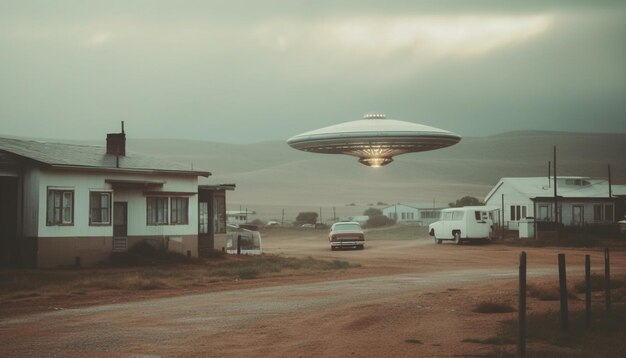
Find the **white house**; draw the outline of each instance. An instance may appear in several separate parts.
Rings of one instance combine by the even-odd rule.
[[[198,177],[208,177],[210,173],[125,150],[125,133],[107,134],[107,147],[53,143],[0,138],[0,264],[48,267],[63,265],[92,265],[106,259],[112,251],[125,249],[142,240],[150,240],[169,249],[194,257],[198,256]]]
[[[608,181],[575,176],[557,177],[557,184],[558,222],[568,226],[575,226],[591,224],[604,224],[617,222],[624,212],[623,204],[626,193],[626,185],[612,185],[610,190]],[[516,230],[520,220],[529,217],[533,217],[540,221],[554,221],[554,178],[542,177],[518,177],[514,178],[502,178],[487,195],[483,201],[487,205],[502,208],[504,225]]]
[[[431,204],[404,204],[398,203],[386,207],[382,209],[383,214],[389,218],[394,220],[398,223],[411,224],[422,226],[426,226],[438,220],[440,216],[440,211],[444,208],[440,207],[435,207]]]
[[[228,210],[227,212],[226,210],[227,223],[232,225],[236,225],[245,224],[247,223],[249,219],[248,218],[251,213],[252,215],[252,212],[245,210]]]

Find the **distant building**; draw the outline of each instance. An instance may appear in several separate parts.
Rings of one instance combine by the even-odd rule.
[[[228,210],[230,211],[226,211],[227,223],[233,225],[237,225],[244,224],[248,222],[248,216],[252,213],[246,210],[242,211],[243,210]]]
[[[427,226],[432,223],[439,220],[441,210],[447,207],[435,207],[431,204],[409,203],[406,204],[398,203],[386,207],[382,209],[384,215],[400,224],[412,224],[422,226]]]
[[[225,232],[225,216],[224,191],[234,189],[234,185],[218,187],[198,187],[198,177],[207,177],[212,174],[208,171],[194,170],[179,164],[140,154],[126,152],[125,132],[108,134],[106,147],[52,143],[4,138],[0,138],[0,265],[18,265],[44,267],[67,265],[79,265],[88,266],[106,260],[113,251],[123,251],[140,241],[146,240],[155,245],[197,258],[202,247],[207,248],[215,237]],[[197,240],[202,229],[206,231],[204,246]]]
[[[567,177],[557,177],[558,221],[567,226],[578,226],[592,224],[608,224],[617,222],[624,214],[624,202],[626,198],[626,185],[612,185],[610,197],[608,181],[576,176]],[[521,219],[532,217],[540,221],[554,221],[554,182],[546,177],[516,177],[514,178],[502,178],[487,195],[484,200],[485,205],[503,208],[504,205],[504,225],[516,230]]]

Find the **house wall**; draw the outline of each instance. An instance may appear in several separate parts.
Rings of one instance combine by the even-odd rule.
[[[526,217],[534,217],[534,203],[529,197],[524,194],[512,189],[505,184],[500,186],[498,190],[491,196],[489,200],[484,203],[487,206],[493,206],[502,209],[502,194],[504,194],[504,225],[508,225],[510,229],[518,229],[519,220],[512,220],[511,215],[511,206],[526,206]]]
[[[36,201],[42,204],[38,206],[37,237],[92,237],[113,236],[113,225],[95,226],[89,225],[89,193],[94,190],[112,191],[112,201],[128,201],[128,235],[155,236],[184,235],[192,235],[197,234],[197,195],[189,196],[189,221],[187,225],[147,225],[146,212],[146,197],[141,189],[129,189],[113,190],[110,184],[105,183],[105,179],[136,180],[165,180],[166,182],[160,190],[177,192],[197,192],[197,178],[186,176],[165,176],[110,174],[88,173],[71,173],[59,171],[45,172],[40,171],[37,176],[38,186],[38,196]],[[50,187],[68,188],[74,190],[74,221],[72,226],[47,226],[46,221],[47,199],[47,189]]]
[[[38,245],[37,254],[37,267],[48,267],[74,264],[76,257],[80,258],[81,265],[90,265],[106,259],[112,251],[113,224],[96,226],[89,224],[89,195],[92,190],[112,191],[112,208],[115,201],[124,201],[128,203],[128,246],[146,239],[157,239],[168,249],[185,254],[190,250],[193,257],[197,257],[198,207],[197,195],[180,195],[189,198],[188,213],[188,225],[147,225],[147,201],[143,189],[113,189],[111,185],[105,182],[105,179],[132,180],[162,180],[166,182],[161,188],[149,191],[186,192],[197,193],[197,177],[187,176],[83,172],[53,171],[42,171],[34,168],[24,176],[27,187],[25,198],[28,207],[26,225],[29,229],[28,235],[37,238]],[[73,225],[47,226],[47,191],[49,187],[66,188],[74,191],[74,212]],[[115,215],[111,209],[111,219]]]
[[[604,205],[610,204],[607,200],[595,199],[582,200],[570,199],[560,199],[559,204],[561,212],[561,223],[566,226],[574,225],[573,208],[575,206],[583,206],[583,224],[587,225],[592,224],[606,224],[610,222],[605,220],[599,221],[594,221],[594,205],[599,204],[603,205],[603,212],[604,210]],[[549,209],[549,219],[552,220],[553,215],[553,202],[548,203],[546,202],[537,202],[537,208],[541,205],[547,205]],[[617,220],[617,205],[613,202],[613,222]],[[540,220],[545,218],[536,218]]]
[[[38,238],[37,266],[43,268],[75,265],[77,258],[81,266],[93,266],[108,259],[112,251],[112,236],[102,237],[48,237]],[[157,245],[164,246],[167,250],[185,255],[189,251],[192,257],[198,257],[197,246],[197,236],[192,235],[190,236],[175,236],[165,237],[141,236],[129,237],[128,241],[129,247],[139,242],[146,240],[151,241]]]
[[[396,218],[396,223],[411,223],[416,224],[422,226],[426,226],[434,222],[439,220],[439,218],[423,218],[421,214],[422,210],[431,212],[433,208],[423,209],[401,204],[397,204],[382,209],[384,215],[392,219]]]
[[[23,194],[24,196],[24,202],[23,235],[27,237],[35,237],[38,235],[39,223],[39,179],[40,171],[36,168],[30,168],[24,172],[23,180],[24,186]]]
[[[394,219],[398,222],[404,222],[409,221],[413,222],[419,220],[419,213],[417,208],[412,207],[401,204],[390,206],[382,209],[384,215],[391,219]],[[409,215],[406,214],[413,214]]]

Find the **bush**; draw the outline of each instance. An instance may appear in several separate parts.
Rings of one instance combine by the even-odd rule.
[[[395,220],[389,218],[383,215],[377,215],[369,218],[366,223],[364,227],[371,228],[375,228],[379,227],[390,226],[395,224]]]
[[[168,251],[162,246],[157,247],[151,244],[147,241],[141,241],[134,245],[127,252],[115,252],[111,253],[110,260],[113,265],[129,266],[154,265],[168,263],[189,263],[190,261],[186,256]]]
[[[368,208],[368,209],[364,211],[363,215],[370,217],[379,216],[383,215],[383,213],[380,209],[374,208]]]
[[[480,313],[505,313],[514,312],[515,310],[510,304],[506,303],[501,303],[489,301],[485,301],[478,304],[473,310],[473,312]]]
[[[296,218],[296,226],[299,226],[303,224],[315,224],[317,221],[318,217],[318,213],[314,212],[300,212]]]

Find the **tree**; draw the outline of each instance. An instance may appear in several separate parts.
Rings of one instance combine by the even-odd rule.
[[[383,215],[376,215],[374,216],[370,216],[365,225],[365,227],[369,228],[373,228],[386,226],[390,226],[395,224],[395,220],[394,220]]]
[[[315,224],[317,221],[318,217],[318,213],[314,212],[300,212],[297,217],[296,220],[296,225],[307,224]]]
[[[453,203],[449,203],[449,207],[454,207],[473,206],[482,205],[481,201],[478,199],[474,197],[470,196],[465,196],[460,199],[456,200],[457,201]]]
[[[380,209],[376,208],[369,208],[364,211],[363,215],[365,215],[371,218],[372,217],[376,216],[383,215],[382,211]]]

